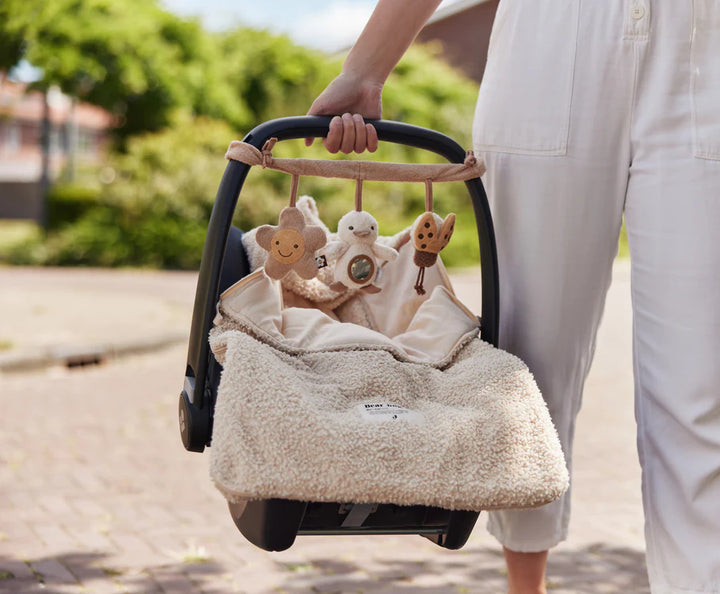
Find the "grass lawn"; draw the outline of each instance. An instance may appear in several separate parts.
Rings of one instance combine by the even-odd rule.
[[[0,219],[0,262],[4,255],[12,246],[37,235],[39,231],[39,227],[35,222],[27,220],[5,219]]]
[[[626,230],[624,220],[621,230],[619,242],[619,246],[618,257],[623,258],[628,258],[630,254],[629,255],[629,250]]]

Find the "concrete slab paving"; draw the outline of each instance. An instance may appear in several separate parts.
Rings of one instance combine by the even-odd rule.
[[[186,342],[189,330],[197,276],[195,272],[87,269],[79,268],[42,268],[0,267],[0,311],[2,315],[0,327],[0,371],[42,368],[67,361],[92,362],[94,357],[101,360],[129,353],[149,351],[171,344]]]

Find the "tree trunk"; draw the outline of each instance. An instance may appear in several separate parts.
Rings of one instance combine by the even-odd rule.
[[[65,180],[68,182],[73,182],[76,176],[77,162],[77,156],[79,140],[79,125],[77,119],[77,105],[78,101],[76,97],[72,95],[70,114],[66,124],[67,144],[67,159]]]

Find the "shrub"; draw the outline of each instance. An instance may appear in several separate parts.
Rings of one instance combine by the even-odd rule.
[[[243,137],[225,121],[193,116],[182,110],[173,113],[170,127],[160,131],[127,137],[120,150],[111,154],[105,169],[114,171],[113,181],[95,190],[68,186],[55,188],[51,197],[51,223],[46,237],[27,240],[12,249],[8,259],[19,264],[41,263],[57,265],[144,266],[168,268],[198,268],[208,221],[225,163],[222,157],[230,140]],[[257,123],[266,118],[303,113],[339,68],[339,62],[293,44],[287,38],[246,30],[219,35],[229,84]],[[413,48],[405,57],[386,86],[385,118],[402,120],[446,132],[464,143],[468,142],[476,90],[475,85],[438,60],[431,48]],[[424,208],[424,184],[366,183],[364,191],[364,206],[378,218],[383,234],[390,234],[410,224]],[[279,211],[287,204],[290,178],[281,172],[251,171],[233,222],[243,229],[276,222]],[[454,239],[443,255],[449,265],[477,263],[477,244],[469,199],[462,184],[443,184],[436,187],[438,213],[457,212],[460,221]],[[354,183],[350,180],[301,179],[300,192],[315,196],[322,216],[331,229],[353,205]],[[359,158],[404,162],[442,162],[441,157],[401,145],[383,144],[376,154]],[[308,150],[300,139],[281,143],[274,152],[281,157],[332,158],[318,141]],[[230,117],[221,110],[208,110],[237,124],[241,117]],[[226,95],[217,95],[217,102],[233,100]]]
[[[100,197],[100,188],[92,188],[74,185],[55,185],[48,194],[48,230],[56,230],[76,221],[99,203]]]

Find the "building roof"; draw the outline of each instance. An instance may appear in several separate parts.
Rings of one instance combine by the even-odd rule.
[[[425,24],[423,28],[435,23],[440,22],[450,17],[476,6],[490,2],[491,0],[458,0],[436,11]],[[334,51],[330,55],[335,58],[344,58],[352,48],[352,44]]]
[[[0,115],[20,120],[39,121],[43,116],[43,95],[38,91],[28,91],[28,85],[23,83],[11,81],[0,74]],[[114,126],[114,118],[110,113],[99,107],[89,104],[80,102],[75,105],[75,118],[83,127],[100,130],[104,130]],[[48,101],[50,108],[50,121],[56,124],[62,124],[70,119],[72,110],[72,99],[53,87],[48,94]]]
[[[490,0],[458,0],[436,11],[427,22],[428,25],[442,20],[473,7],[487,2]]]

